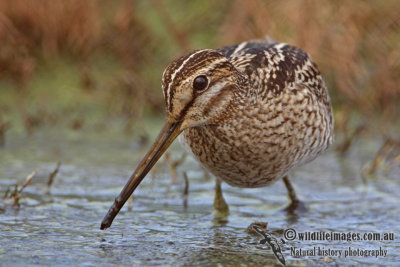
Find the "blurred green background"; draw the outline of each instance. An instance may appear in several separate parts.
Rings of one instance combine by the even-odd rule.
[[[372,1],[355,0],[351,1],[299,0],[284,1],[248,0],[190,1],[74,0],[0,0],[0,135],[4,139],[5,133],[11,129],[31,134],[42,127],[66,127],[76,130],[84,128],[100,130],[118,126],[129,135],[148,118],[164,116],[164,104],[161,89],[161,74],[170,61],[191,50],[232,44],[269,35],[281,42],[293,44],[306,50],[318,65],[326,81],[334,104],[337,130],[347,130],[351,116],[355,118],[356,123],[363,122],[363,128],[374,129],[384,134],[388,125],[397,125],[400,112],[400,0]]]

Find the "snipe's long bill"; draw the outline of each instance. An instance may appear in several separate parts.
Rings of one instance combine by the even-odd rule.
[[[110,227],[114,219],[121,209],[125,203],[133,193],[134,191],[154,165],[166,150],[181,132],[180,123],[175,122],[168,120],[164,125],[158,136],[156,140],[148,152],[139,164],[137,168],[128,181],[116,199],[101,223],[101,229],[103,230]]]
[[[227,206],[216,202],[224,202],[220,188],[220,180],[233,186],[250,188],[266,186],[282,178],[288,190],[293,207],[299,206],[299,201],[289,180],[287,174],[292,169],[311,161],[327,149],[333,140],[333,115],[328,91],[317,66],[306,52],[294,46],[273,41],[258,40],[214,49],[197,50],[175,60],[165,69],[162,79],[162,85],[168,118],[156,140],[116,199],[101,223],[101,229],[107,229],[124,204],[157,161],[178,135],[185,148],[209,171],[217,177],[216,196],[214,202],[214,208],[227,210]]]

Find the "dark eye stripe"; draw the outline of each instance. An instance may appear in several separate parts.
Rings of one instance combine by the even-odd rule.
[[[230,65],[226,58],[222,54],[214,50],[207,49],[203,50],[198,50],[178,59],[170,64],[165,71],[163,79],[163,87],[168,111],[172,113],[173,107],[173,101],[175,93],[175,88],[177,88],[185,81],[190,81],[199,70],[202,70],[201,73],[205,73],[216,74],[222,71],[215,68],[224,68]],[[210,86],[211,81],[206,75],[207,81],[206,85],[203,89],[203,85],[196,85],[197,90],[194,87],[194,80],[191,81],[194,92],[200,92]]]
[[[193,60],[197,55],[202,53],[202,52],[206,50],[197,50],[186,56],[182,57],[183,58],[179,60],[180,65],[175,65],[171,66],[170,78],[170,82],[167,86],[166,90],[166,95],[169,95],[169,110],[172,111],[172,107],[173,105],[172,101],[174,93],[174,90],[171,90],[172,87],[181,81],[183,76],[182,74],[182,70],[184,71],[187,67]],[[172,73],[172,69],[174,70]]]

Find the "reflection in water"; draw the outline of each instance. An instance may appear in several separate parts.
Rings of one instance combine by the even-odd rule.
[[[360,174],[361,165],[372,158],[379,144],[370,141],[357,143],[345,156],[340,158],[332,151],[306,166],[297,170],[292,181],[300,199],[306,204],[307,210],[297,209],[287,212],[283,208],[287,201],[286,190],[281,181],[269,187],[254,189],[235,188],[223,185],[224,196],[230,207],[230,215],[213,213],[214,181],[205,177],[204,172],[198,164],[189,157],[175,169],[177,177],[171,182],[168,162],[162,160],[156,171],[143,182],[135,193],[133,203],[121,211],[111,228],[106,231],[99,231],[99,224],[113,199],[120,190],[142,153],[134,151],[126,145],[132,142],[127,137],[121,136],[117,138],[99,134],[87,135],[83,141],[73,134],[59,133],[38,134],[35,139],[27,139],[22,136],[10,136],[6,147],[0,150],[0,185],[2,193],[11,185],[22,181],[27,174],[37,168],[42,168],[22,194],[20,210],[4,205],[0,215],[0,265],[94,265],[98,266],[129,265],[241,265],[278,265],[269,245],[259,245],[260,238],[247,233],[246,228],[255,221],[268,222],[268,231],[278,239],[283,238],[284,229],[292,228],[298,231],[377,232],[393,232],[397,238],[400,233],[400,205],[398,168],[363,185]],[[389,251],[386,258],[362,257],[339,258],[329,257],[333,264],[391,264],[400,261],[398,253],[400,246],[397,241],[356,241],[352,242],[332,241],[306,241],[292,240],[282,245],[282,252],[288,265],[316,265],[327,264],[325,257],[295,257],[290,254],[290,247],[307,248],[317,246],[334,249],[363,248],[383,248]],[[46,184],[58,161],[62,164],[50,190],[46,190]],[[186,209],[183,204],[185,187],[183,172],[187,173],[189,183]],[[175,145],[169,159],[180,158],[181,152],[174,154],[174,150],[182,151]]]

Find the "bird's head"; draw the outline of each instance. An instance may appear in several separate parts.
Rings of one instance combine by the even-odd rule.
[[[238,70],[230,63],[228,59],[216,50],[199,50],[193,52],[174,61],[166,68],[163,74],[162,83],[168,117],[164,125],[154,143],[126,184],[103,220],[101,225],[101,229],[109,228],[114,218],[135,189],[169,146],[184,129],[191,127],[200,127],[206,125],[216,125],[222,122],[230,119],[233,99],[238,95],[243,80]]]
[[[234,95],[238,93],[240,78],[240,74],[225,56],[215,50],[208,49],[195,51],[172,62],[164,71],[162,80],[162,84],[167,113],[170,120],[181,124],[181,130],[191,127],[196,127],[209,124],[217,124],[225,120],[229,119],[229,114],[228,109],[231,105]]]

